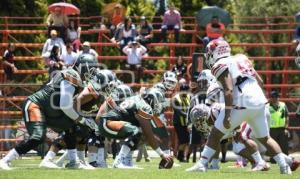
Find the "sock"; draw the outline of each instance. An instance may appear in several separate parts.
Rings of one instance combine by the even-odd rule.
[[[76,162],[77,154],[77,150],[75,149],[68,149],[67,148],[68,158],[70,161],[71,162]]]
[[[80,161],[85,162],[85,151],[77,151],[77,155]]]
[[[283,154],[284,153],[280,153],[276,155],[273,157],[273,158],[280,167],[286,166],[287,164],[285,160],[285,158]]]
[[[93,152],[89,152],[88,155],[88,162],[91,163],[97,161],[97,157],[98,159],[97,154],[98,153]]]
[[[54,159],[56,155],[56,153],[52,151],[48,151],[44,159],[45,160],[50,160],[50,161],[54,160]]]
[[[211,161],[211,166],[214,168],[219,168],[219,166],[220,160],[216,158],[213,158]]]
[[[114,164],[117,165],[120,163],[124,163],[122,162],[125,157],[127,156],[130,151],[130,148],[126,145],[125,144],[123,145],[122,146],[119,153],[116,157],[114,161]]]
[[[260,164],[265,162],[264,161],[261,156],[259,152],[260,151],[257,151],[251,155],[253,159],[254,159],[256,164]]]
[[[104,162],[105,162],[105,158],[104,147],[100,147],[99,149],[98,147],[97,158],[97,163],[100,164]]]
[[[11,149],[13,150],[10,150],[6,156],[1,160],[5,162],[6,162],[6,163],[11,161],[17,158],[18,156],[19,158],[19,155],[15,149]]]
[[[169,149],[165,150],[163,150],[164,153],[170,155],[171,154],[171,150]]]
[[[216,152],[215,150],[211,148],[206,145],[205,146],[201,154],[201,159],[198,161],[201,162],[204,166],[208,166],[208,163],[215,153]]]
[[[127,166],[133,166],[133,158],[132,160],[133,156],[132,158],[133,152],[134,151],[130,151],[126,156],[124,159],[123,164]]]
[[[237,164],[242,164],[243,162],[243,158],[239,155],[238,154],[236,161]]]
[[[65,163],[63,162],[67,159],[68,153],[66,150],[61,157],[55,162],[58,163]]]
[[[282,154],[284,157],[287,164],[291,166],[294,160],[293,159],[293,158],[283,153]]]

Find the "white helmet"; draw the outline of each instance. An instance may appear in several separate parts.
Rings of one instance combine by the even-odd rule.
[[[216,83],[217,80],[216,79],[214,75],[212,75],[211,70],[205,69],[206,70],[202,70],[197,79],[197,82],[200,87],[208,88],[211,84]]]
[[[209,117],[210,119],[211,111],[211,110],[207,105],[203,104],[199,104],[195,106],[194,106],[190,112],[190,119],[192,123],[197,130],[202,132],[205,133],[209,133],[211,128],[208,123]]]
[[[149,88],[151,89],[147,89],[142,95],[142,98],[150,105],[152,109],[154,114],[159,115],[163,112],[165,102],[165,97],[161,90],[160,90],[156,88]]]
[[[129,86],[125,84],[120,84],[122,85],[118,85],[111,93],[112,98],[113,98],[116,103],[120,103],[124,101],[125,99],[130,97],[134,95],[133,91],[132,90]]]
[[[227,57],[231,55],[231,50],[230,46],[225,40],[219,39],[215,39],[208,43],[208,44],[206,47],[206,54],[205,52],[206,61],[205,61],[207,66],[210,68],[221,58]]]
[[[167,90],[174,90],[176,86],[178,81],[177,80],[176,74],[174,72],[168,71],[164,73],[163,76],[163,84]]]

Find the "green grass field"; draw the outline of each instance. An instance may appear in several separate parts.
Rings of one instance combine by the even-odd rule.
[[[279,169],[277,165],[272,165],[270,171],[264,172],[250,172],[248,167],[241,169],[229,168],[235,163],[230,162],[223,164],[221,170],[217,171],[209,171],[206,173],[189,173],[185,172],[185,169],[193,165],[192,163],[180,164],[181,166],[168,170],[159,170],[158,165],[159,159],[155,159],[148,163],[143,162],[137,163],[139,167],[143,167],[143,170],[135,170],[113,169],[82,170],[71,170],[63,169],[59,170],[41,169],[37,168],[40,161],[38,158],[32,158],[27,159],[17,160],[12,163],[14,170],[10,171],[0,171],[0,179],[13,178],[43,179],[47,178],[52,179],[60,178],[58,179],[66,179],[70,178],[75,179],[86,179],[84,178],[90,179],[94,178],[101,179],[111,179],[118,178],[123,179],[127,179],[167,178],[171,178],[173,179],[178,178],[182,179],[193,178],[217,178],[230,179],[234,178],[241,179],[247,179],[268,178],[272,179],[287,178],[300,178],[300,169],[292,174],[294,175],[279,175]],[[109,160],[109,164],[113,161]]]

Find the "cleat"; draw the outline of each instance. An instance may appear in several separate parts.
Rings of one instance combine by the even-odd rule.
[[[57,160],[55,163],[58,167],[63,168],[64,166],[64,161],[57,162]]]
[[[215,165],[217,166],[213,165],[211,165],[207,168],[210,170],[219,170],[220,169],[220,165]]]
[[[289,165],[284,165],[286,166],[280,166],[280,173],[283,174],[292,174],[291,167],[290,169]]]
[[[201,162],[197,162],[195,165],[185,170],[188,172],[206,172],[207,169],[208,168],[204,166]]]
[[[9,163],[2,160],[0,160],[0,169],[5,170],[12,170],[12,169],[9,165]]]
[[[135,166],[129,166],[122,164],[124,163],[121,163],[117,164],[113,164],[112,168],[113,166],[113,168],[124,169],[143,169],[143,168]]]
[[[97,163],[99,169],[100,168],[108,168],[106,161],[101,161],[103,162]]]
[[[293,171],[297,170],[300,166],[300,162],[294,159],[293,158],[293,162],[290,166],[291,171]]]
[[[264,163],[260,163],[255,166],[250,170],[252,171],[268,171],[270,169],[270,165],[265,162]]]
[[[146,159],[145,157],[145,162],[151,162],[151,160],[148,156]]]
[[[39,168],[57,169],[61,169],[61,167],[57,165],[57,164],[50,160],[44,160],[40,163]]]
[[[81,169],[88,170],[92,170],[96,169],[94,167],[90,165],[88,166],[85,164],[81,162],[77,161],[78,162],[71,162],[67,163],[65,167],[69,169]]]

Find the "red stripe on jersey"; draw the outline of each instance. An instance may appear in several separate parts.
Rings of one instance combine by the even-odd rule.
[[[218,64],[217,66],[212,68],[212,73],[215,77],[216,76],[218,71],[227,65],[225,64]]]

